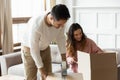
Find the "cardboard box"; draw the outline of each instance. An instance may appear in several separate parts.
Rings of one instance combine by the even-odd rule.
[[[78,57],[78,72],[83,74],[83,79],[86,80],[117,80],[117,66],[116,57],[116,53],[114,52],[110,52],[109,54],[109,52],[101,54],[91,54],[79,51],[77,51]]]

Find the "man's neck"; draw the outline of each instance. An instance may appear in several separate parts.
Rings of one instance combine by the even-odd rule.
[[[45,18],[45,22],[49,27],[52,26],[50,20],[50,13],[46,14]]]

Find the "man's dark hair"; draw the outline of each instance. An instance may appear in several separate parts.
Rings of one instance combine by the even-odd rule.
[[[58,20],[57,21],[61,19],[68,20],[70,18],[70,14],[68,8],[67,9],[66,5],[62,4],[57,4],[59,5],[56,5],[52,8],[51,13],[51,15],[56,19],[54,20]]]

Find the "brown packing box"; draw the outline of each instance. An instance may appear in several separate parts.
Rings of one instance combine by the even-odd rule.
[[[86,80],[117,80],[117,66],[116,57],[116,53],[114,52],[109,52],[101,54],[89,54],[84,52],[78,51],[77,50],[78,58],[78,72],[82,73],[83,75],[83,79]]]

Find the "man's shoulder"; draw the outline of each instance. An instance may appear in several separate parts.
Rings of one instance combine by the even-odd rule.
[[[29,21],[33,21],[38,19],[42,19],[45,15],[35,15],[37,16],[32,16]]]
[[[40,15],[36,16],[33,16],[29,19],[28,24],[31,25],[41,23],[39,22],[43,21],[44,17],[44,15]]]

